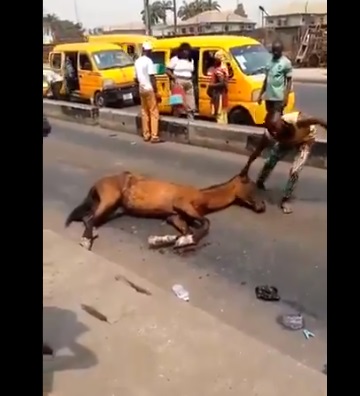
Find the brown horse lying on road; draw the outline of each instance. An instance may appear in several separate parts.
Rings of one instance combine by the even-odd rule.
[[[125,214],[141,217],[164,219],[182,235],[171,235],[148,238],[150,246],[157,247],[172,244],[177,248],[196,244],[209,233],[210,222],[204,215],[221,210],[235,203],[251,208],[255,212],[260,213],[266,210],[265,202],[258,197],[256,185],[246,176],[237,175],[224,183],[201,189],[193,187],[149,178],[130,172],[126,171],[119,174],[102,178],[93,185],[83,202],[70,213],[64,226],[69,226],[74,220],[83,222],[85,229],[80,244],[90,250],[94,238],[93,231],[94,227],[98,227],[106,220],[106,216],[115,212],[117,208],[122,208]]]

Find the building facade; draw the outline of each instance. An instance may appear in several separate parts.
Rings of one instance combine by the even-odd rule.
[[[327,25],[327,3],[323,3],[308,1],[303,1],[301,2],[297,2],[291,3],[279,9],[274,10],[265,16],[265,27],[271,28],[288,27],[299,27],[311,25]]]
[[[214,34],[228,34],[232,32],[243,32],[252,31],[255,27],[256,23],[246,18],[233,13],[233,12],[207,11],[185,21],[179,21],[177,25],[176,34],[174,27],[170,25],[161,27],[153,27],[153,35],[160,37],[165,37],[175,35],[192,35],[207,34],[205,35]]]
[[[206,35],[217,34],[231,34],[231,32],[246,32],[254,30],[256,23],[244,17],[239,16],[231,12],[207,11],[185,21],[179,20],[175,31],[174,25],[156,25],[151,27],[152,35],[156,37],[166,37],[176,35],[197,35],[202,34]],[[142,22],[135,22],[126,24],[114,26],[105,26],[93,29],[92,28],[91,34],[104,34],[108,33],[113,34],[146,34],[146,28]]]

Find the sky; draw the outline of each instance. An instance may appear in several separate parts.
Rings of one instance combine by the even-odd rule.
[[[92,28],[102,26],[120,25],[126,23],[140,21],[140,13],[143,8],[143,0],[43,0],[43,5],[45,13],[52,13],[56,14],[61,18],[76,21],[76,7],[79,20],[86,28]],[[260,13],[258,7],[261,4],[270,14],[272,9],[280,7],[290,2],[286,0],[241,0],[248,15],[255,23],[260,23]],[[221,6],[223,11],[234,10],[237,4],[237,0],[218,0]],[[182,0],[177,0],[177,7],[181,6]]]

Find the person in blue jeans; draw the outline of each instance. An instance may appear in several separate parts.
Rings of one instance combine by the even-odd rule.
[[[258,103],[261,104],[264,98],[267,114],[265,120],[265,125],[271,135],[275,130],[280,128],[283,111],[287,104],[292,85],[292,66],[291,62],[287,57],[283,55],[283,44],[278,39],[272,43],[272,57],[266,67],[266,76],[259,96]]]

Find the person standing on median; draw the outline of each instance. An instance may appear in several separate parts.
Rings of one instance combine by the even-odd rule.
[[[277,40],[272,43],[272,58],[266,66],[266,76],[261,90],[259,95],[258,104],[261,105],[263,98],[265,99],[266,112],[265,125],[270,134],[280,128],[281,128],[281,118],[284,109],[288,103],[288,99],[292,85],[292,66],[291,62],[287,57],[283,55],[283,45],[281,41]]]
[[[144,42],[142,46],[142,54],[135,62],[135,66],[136,80],[139,86],[141,105],[142,132],[144,141],[153,143],[157,143],[161,141],[159,137],[159,115],[158,102],[162,100],[158,94],[155,76],[156,73],[154,64],[151,58],[152,46],[150,42]]]
[[[176,109],[176,107],[184,108],[187,118],[193,119],[196,111],[195,94],[193,79],[194,67],[194,61],[191,54],[192,49],[189,43],[181,43],[177,51],[177,55],[172,57],[166,69],[166,73],[170,79],[172,95],[179,94],[183,97],[183,102],[181,106],[175,105],[174,108],[176,114],[180,115],[181,113],[180,109]]]

